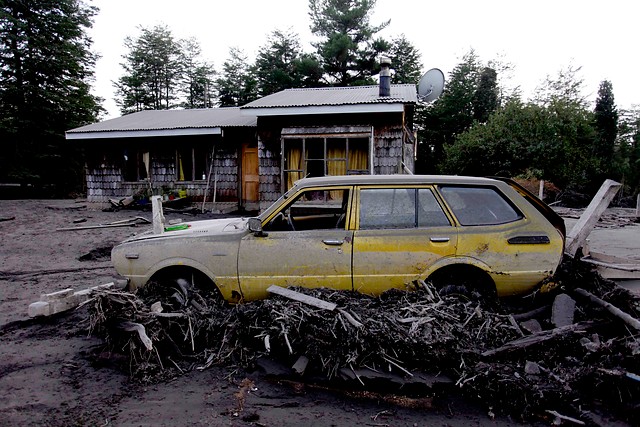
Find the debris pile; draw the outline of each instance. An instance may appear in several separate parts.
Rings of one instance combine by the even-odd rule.
[[[638,423],[637,407],[640,397],[640,343],[633,321],[640,315],[640,300],[601,278],[577,261],[567,261],[556,277],[555,289],[545,294],[537,293],[516,301],[482,301],[462,295],[440,295],[427,283],[415,282],[413,292],[391,290],[378,297],[326,289],[295,289],[297,293],[335,304],[336,309],[324,308],[278,295],[265,300],[229,307],[220,302],[215,293],[191,287],[179,279],[172,288],[151,284],[136,294],[110,290],[100,291],[90,303],[90,322],[93,332],[101,336],[112,349],[128,353],[133,376],[149,381],[193,369],[204,369],[212,364],[246,369],[265,357],[292,368],[291,374],[328,380],[353,378],[352,386],[369,387],[376,373],[408,378],[421,373],[446,375],[462,394],[478,399],[495,412],[503,412],[525,418],[541,415],[589,421],[588,413],[603,401],[623,419]],[[607,304],[629,316],[627,320],[615,314]],[[591,297],[606,303],[593,303]]]

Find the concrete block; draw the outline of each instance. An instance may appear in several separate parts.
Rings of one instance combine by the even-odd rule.
[[[28,308],[28,313],[29,317],[48,316],[50,315],[50,307],[48,302],[42,301],[31,303]]]
[[[66,311],[74,308],[79,305],[78,300],[75,296],[76,295],[72,295],[65,299],[56,300],[49,302],[50,309],[49,310],[51,315]]]
[[[553,301],[551,320],[556,328],[566,326],[573,324],[576,301],[566,294],[559,294]]]
[[[100,285],[74,292],[72,288],[70,288],[47,294],[42,294],[39,301],[29,305],[28,311],[29,317],[44,316],[48,316],[76,308],[90,298],[93,291],[103,289],[109,289],[115,287],[117,283],[111,282],[106,284]]]
[[[66,298],[72,295],[74,291],[71,287],[66,289],[62,290],[51,293],[45,294],[41,294],[40,301],[43,301],[48,302]]]

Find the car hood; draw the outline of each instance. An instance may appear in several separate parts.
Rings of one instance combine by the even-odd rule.
[[[187,222],[171,225],[166,225],[164,230],[170,230],[160,234],[154,234],[152,230],[136,235],[127,239],[122,243],[145,240],[192,236],[209,236],[222,235],[230,233],[235,233],[247,230],[248,218],[226,218],[222,219],[216,219],[199,221]]]

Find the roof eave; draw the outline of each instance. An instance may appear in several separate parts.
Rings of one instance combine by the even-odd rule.
[[[387,103],[344,105],[329,105],[307,106],[271,107],[246,107],[240,109],[246,114],[253,114],[258,117],[273,116],[307,115],[322,114],[345,114],[368,113],[395,113],[404,111],[405,103],[401,102],[395,103]]]
[[[206,128],[186,128],[168,129],[146,130],[123,130],[101,131],[66,132],[66,140],[72,140],[95,139],[111,139],[155,137],[179,136],[200,135],[221,135],[222,131],[222,127],[210,127]]]

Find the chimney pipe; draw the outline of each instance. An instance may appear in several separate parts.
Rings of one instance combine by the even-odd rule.
[[[391,86],[390,77],[391,79],[390,66],[391,62],[390,58],[386,57],[380,57],[380,64],[381,68],[379,76],[379,97],[390,97]]]

